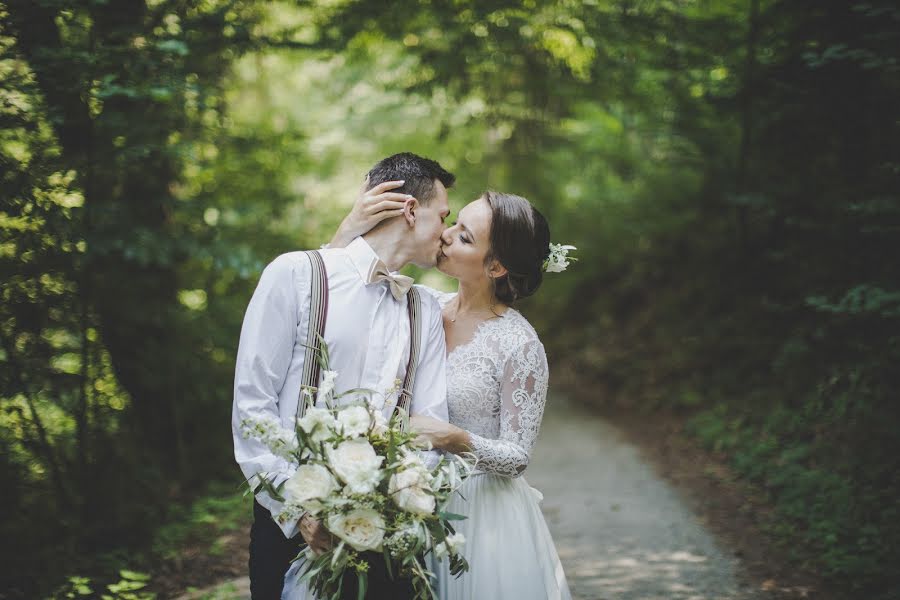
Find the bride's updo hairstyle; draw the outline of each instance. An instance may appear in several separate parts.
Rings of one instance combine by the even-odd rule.
[[[504,304],[511,305],[517,300],[532,295],[539,287],[543,278],[543,262],[549,256],[550,233],[548,223],[541,213],[524,198],[510,194],[488,191],[482,196],[491,209],[490,246],[484,264],[489,265],[492,260],[496,260],[507,269],[508,274],[493,279],[495,296]]]

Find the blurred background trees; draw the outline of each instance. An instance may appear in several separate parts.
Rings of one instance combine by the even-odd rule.
[[[875,598],[898,584],[900,461],[896,366],[900,357],[900,63],[900,10],[891,2],[798,0],[404,1],[253,2],[248,0],[0,0],[0,449],[4,539],[2,586],[12,599],[46,593],[68,574],[96,569],[139,550],[175,507],[217,480],[236,481],[229,430],[233,357],[244,308],[263,265],[282,251],[317,246],[330,237],[373,161],[405,149],[438,159],[460,178],[451,200],[457,209],[487,187],[524,194],[546,212],[555,240],[579,246],[577,268],[553,279],[524,307],[544,339],[557,370],[577,369],[596,404],[674,412],[702,442],[731,456],[739,473],[766,489],[778,511],[777,530],[798,556],[846,586]]]

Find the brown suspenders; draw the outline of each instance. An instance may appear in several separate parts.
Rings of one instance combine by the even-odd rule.
[[[407,300],[410,329],[410,352],[403,384],[398,400],[398,407],[402,408],[409,416],[412,400],[413,388],[417,369],[419,362],[421,331],[421,300],[418,289],[411,287],[407,294]]]

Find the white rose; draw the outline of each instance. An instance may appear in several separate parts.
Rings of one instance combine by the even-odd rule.
[[[382,479],[380,467],[385,457],[378,456],[373,448],[366,439],[358,438],[343,442],[336,447],[327,449],[328,460],[337,476],[345,482],[352,492],[362,494],[371,493]]]
[[[338,488],[338,483],[326,467],[312,463],[311,465],[301,465],[292,477],[286,481],[284,489],[287,499],[302,506],[311,512],[318,512],[322,503],[317,501],[326,498]]]
[[[397,505],[404,510],[419,514],[430,514],[434,512],[435,506],[435,497],[429,493],[428,484],[419,468],[408,468],[393,474],[389,483],[389,493]]]
[[[373,509],[365,508],[360,508],[345,514],[335,514],[328,517],[327,522],[327,528],[335,535],[346,542],[357,551],[381,551],[385,527],[385,522],[379,513]]]
[[[333,431],[336,427],[337,423],[329,410],[323,408],[309,407],[303,417],[296,422],[304,432],[311,435],[311,439],[316,443],[321,442],[332,436]]]
[[[342,429],[342,433],[346,436],[353,437],[361,436],[366,434],[372,422],[371,416],[369,412],[365,407],[359,406],[353,406],[342,409],[338,414],[337,419]]]
[[[423,469],[424,465],[418,452],[404,448],[401,450],[402,456],[401,463],[406,468],[416,468]]]

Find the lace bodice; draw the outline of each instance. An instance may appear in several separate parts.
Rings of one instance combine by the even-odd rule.
[[[518,311],[509,308],[501,317],[485,321],[478,326],[471,340],[455,348],[448,354],[447,372],[449,421],[470,433],[473,450],[478,459],[478,470],[514,477],[522,474],[526,467],[540,427],[545,405],[549,373],[544,349],[534,329]],[[455,295],[430,290],[444,306]]]

